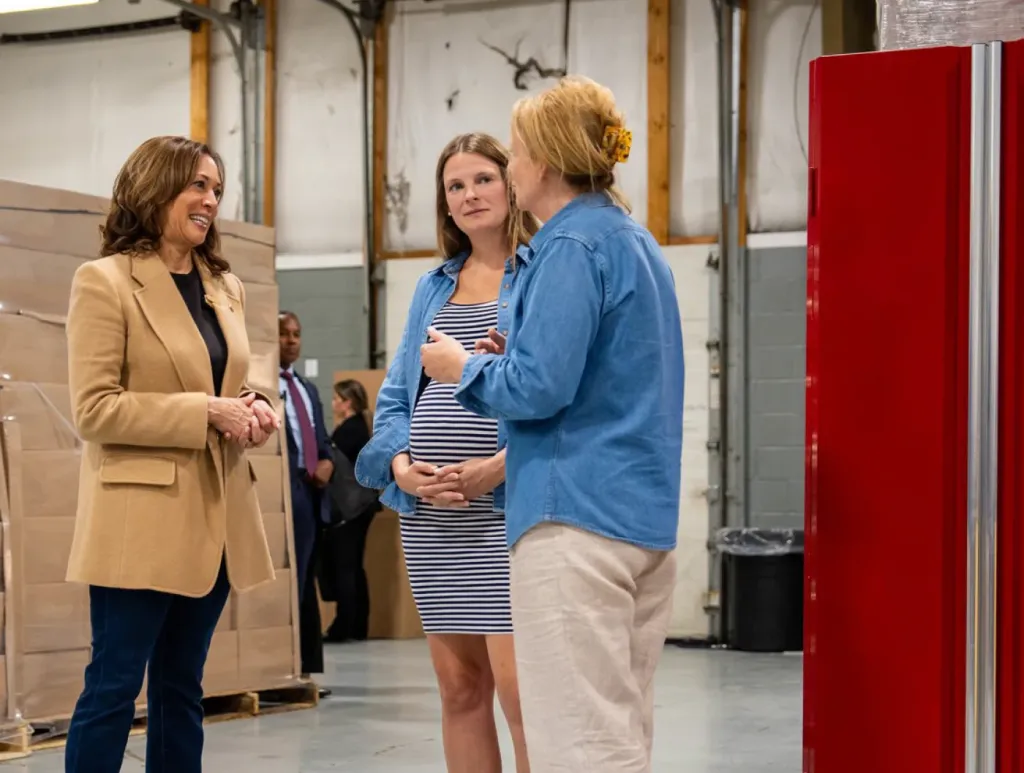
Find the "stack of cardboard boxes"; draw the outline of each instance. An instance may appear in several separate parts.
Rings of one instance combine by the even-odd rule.
[[[3,566],[0,638],[0,718],[5,717],[8,735],[27,724],[69,718],[82,686],[83,672],[91,656],[88,589],[64,582],[74,523],[81,444],[71,420],[65,323],[72,276],[80,264],[98,255],[99,231],[107,204],[105,199],[57,190],[0,181],[0,508]],[[208,695],[249,692],[295,685],[299,669],[297,611],[286,466],[278,437],[251,457],[258,477],[258,494],[277,573],[275,582],[241,596],[232,596],[215,635],[204,682]],[[276,399],[278,355],[277,332],[278,293],[275,278],[273,229],[254,225],[220,221],[223,253],[246,286],[246,311],[252,358],[249,383]]]

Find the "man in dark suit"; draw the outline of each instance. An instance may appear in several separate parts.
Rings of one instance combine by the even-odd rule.
[[[279,384],[280,392],[285,404],[285,435],[287,439],[290,468],[292,511],[296,560],[296,577],[300,607],[300,645],[303,674],[323,673],[323,643],[314,569],[320,533],[329,520],[329,506],[323,491],[333,472],[329,435],[319,394],[315,385],[297,373],[293,367],[301,352],[301,325],[297,315],[289,311],[280,311],[279,318],[280,369]]]

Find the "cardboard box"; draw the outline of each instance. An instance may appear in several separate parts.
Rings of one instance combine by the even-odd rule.
[[[250,345],[253,341],[273,344],[276,351],[279,346],[279,327],[278,323],[279,303],[279,292],[276,284],[269,285],[255,282],[251,282],[244,285],[246,297],[245,304],[246,322]]]
[[[67,341],[63,318],[57,320],[22,314],[12,314],[0,312],[0,372],[3,381],[62,384],[68,384],[68,364]]]
[[[0,240],[0,277],[4,278],[0,292],[0,306],[6,313],[15,313],[23,311],[62,316],[67,312],[72,281],[75,271],[87,260],[83,257],[58,254],[45,254],[6,245]]]
[[[16,422],[21,427],[21,448],[26,451],[40,451],[74,449],[78,447],[78,436],[72,422],[69,391],[66,384],[3,382],[0,386],[0,416],[4,416],[4,422]]]
[[[237,596],[237,602],[235,614],[235,628],[241,632],[268,628],[289,627],[292,621],[292,596],[295,591],[291,575],[282,571],[274,581]]]

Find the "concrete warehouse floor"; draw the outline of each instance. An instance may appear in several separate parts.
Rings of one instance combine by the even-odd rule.
[[[244,771],[248,773],[314,773],[343,770],[361,773],[444,773],[439,700],[424,640],[327,646],[327,671],[320,682],[335,692],[316,709],[208,725],[204,769],[211,771]],[[763,773],[801,769],[801,659],[799,655],[756,655],[724,651],[691,650],[668,646],[657,676],[657,705],[654,773]],[[37,753],[22,761],[0,765],[0,770],[63,773],[63,750]],[[122,771],[129,773],[143,772],[144,737],[132,738]],[[511,745],[506,729],[499,727],[506,770],[513,770]]]

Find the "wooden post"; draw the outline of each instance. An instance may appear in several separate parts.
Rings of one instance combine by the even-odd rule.
[[[264,137],[264,159],[263,224],[273,228],[275,219],[276,165],[276,97],[277,93],[276,70],[277,25],[277,0],[261,0],[264,12],[266,50],[265,55]]]
[[[826,55],[867,52],[875,50],[875,36],[877,24],[876,13],[876,0],[822,0],[821,7],[822,53]]]
[[[211,57],[211,22],[203,20],[198,31],[191,34],[190,51],[190,136],[195,142],[207,143],[209,139],[209,108]],[[197,5],[208,6],[210,0],[195,0]]]
[[[648,194],[647,227],[659,244],[668,244],[670,235],[670,98],[670,0],[648,0],[647,78],[648,82],[647,112],[648,116]]]
[[[390,20],[389,8],[376,26],[373,53],[373,125],[372,148],[373,192],[373,223],[374,229],[373,240],[374,254],[366,256],[371,264],[379,259],[384,251],[385,219],[385,185],[387,173],[388,107],[388,47]]]

